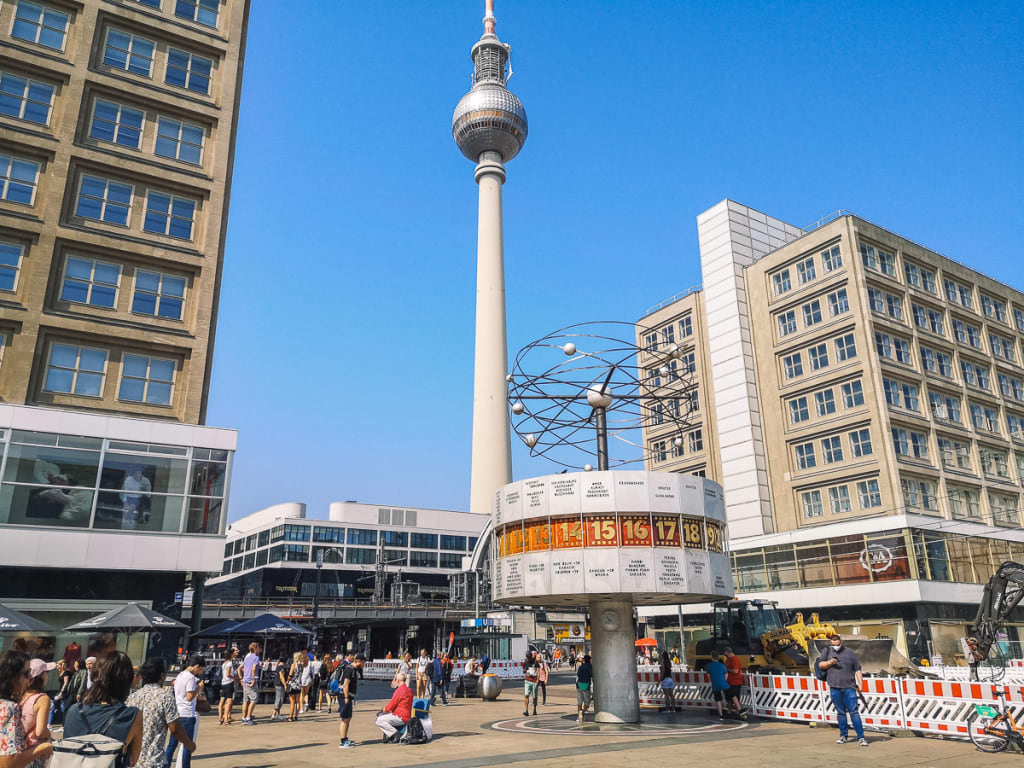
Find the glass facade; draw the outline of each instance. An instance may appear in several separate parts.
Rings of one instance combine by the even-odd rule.
[[[870,534],[858,534],[804,543],[736,551],[732,552],[734,577],[738,592],[745,593],[919,579],[936,581],[985,584],[1003,561],[1024,559],[1024,543],[981,537],[972,537],[915,529],[900,529]]]
[[[0,487],[0,524],[172,533],[218,534],[223,532],[225,483],[231,459],[228,451],[142,443],[41,432],[14,430],[0,433],[2,471]]]

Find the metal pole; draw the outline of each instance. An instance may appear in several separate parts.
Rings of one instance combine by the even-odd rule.
[[[683,664],[687,664],[686,648],[685,643],[685,632],[684,617],[681,606],[677,604],[678,620],[680,631],[680,658]]]
[[[323,549],[319,549],[316,554],[316,571],[315,590],[312,609],[312,624],[313,634],[310,641],[312,653],[316,656],[318,643],[318,622],[321,580],[323,561]]]
[[[604,408],[596,408],[595,413],[597,444],[597,452],[598,470],[605,471],[609,469],[608,458],[608,438],[607,431],[606,412]]]
[[[192,605],[191,628],[185,649],[191,651],[193,648],[193,636],[197,634],[201,629],[202,620],[203,604],[205,597],[205,588],[206,574],[194,572],[192,579],[193,596]]]

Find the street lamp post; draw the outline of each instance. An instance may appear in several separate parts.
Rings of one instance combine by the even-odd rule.
[[[312,620],[313,634],[311,640],[311,649],[315,657],[317,655],[318,639],[318,620],[321,582],[323,562],[323,548],[317,550],[316,555],[316,576],[312,610]]]

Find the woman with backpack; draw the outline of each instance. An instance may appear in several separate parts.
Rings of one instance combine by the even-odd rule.
[[[319,675],[320,681],[317,696],[317,710],[322,712],[323,708],[324,699],[326,699],[327,705],[327,712],[331,714],[332,708],[332,694],[330,688],[330,684],[334,677],[334,666],[331,654],[327,653],[322,657]]]
[[[97,659],[92,670],[92,685],[79,702],[72,706],[67,712],[63,735],[64,739],[94,734],[100,734],[123,743],[122,750],[115,764],[115,768],[126,768],[137,764],[141,752],[143,733],[143,717],[137,708],[126,706],[125,702],[129,695],[135,674],[131,659],[124,652],[114,651]]]
[[[27,746],[21,710],[18,704],[31,679],[31,668],[28,656],[20,651],[9,650],[0,655],[0,768],[25,768],[36,761],[45,761],[52,753],[52,744],[48,741],[41,742],[32,747]]]

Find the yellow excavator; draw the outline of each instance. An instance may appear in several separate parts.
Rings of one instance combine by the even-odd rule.
[[[728,646],[743,659],[749,671],[799,670],[808,671],[831,637],[840,634],[832,625],[820,622],[818,614],[811,614],[811,623],[806,624],[801,613],[795,614],[795,622],[784,624],[776,603],[763,600],[733,600],[715,603],[712,637],[696,642],[689,655],[697,669],[703,669],[710,660],[711,652]],[[894,649],[893,641],[887,638],[865,639],[847,637],[843,642],[856,653],[865,673],[902,673],[911,664]]]

